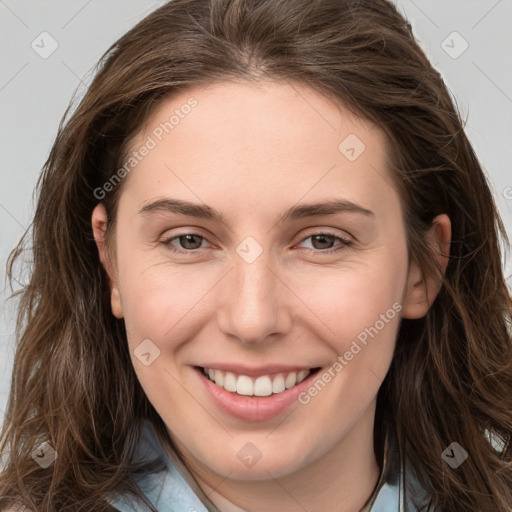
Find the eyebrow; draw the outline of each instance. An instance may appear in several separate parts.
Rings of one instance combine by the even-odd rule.
[[[294,220],[309,217],[331,215],[343,212],[348,212],[362,214],[366,216],[373,216],[374,212],[352,202],[347,200],[334,198],[315,203],[300,204],[292,207],[283,214],[277,220],[277,224],[282,223],[289,219]],[[224,223],[224,218],[222,213],[208,206],[177,199],[169,198],[165,198],[156,200],[142,207],[138,213],[143,215],[147,215],[154,212],[165,213],[175,213]]]

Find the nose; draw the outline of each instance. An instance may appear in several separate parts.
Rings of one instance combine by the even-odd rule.
[[[264,251],[255,261],[249,262],[235,254],[234,265],[225,277],[225,282],[221,284],[221,293],[219,307],[217,315],[219,327],[224,334],[245,344],[259,344],[272,341],[285,334],[291,329],[292,321],[288,301],[290,292],[285,285],[285,281],[272,263],[269,251]]]

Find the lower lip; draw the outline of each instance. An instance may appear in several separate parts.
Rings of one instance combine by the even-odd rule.
[[[306,390],[319,371],[312,373],[300,383],[280,393],[270,395],[266,397],[245,396],[230,392],[212,382],[204,373],[202,369],[196,369],[204,386],[218,408],[231,416],[245,421],[260,422],[272,419],[283,413],[291,407],[294,403],[298,403],[298,395],[302,392]]]

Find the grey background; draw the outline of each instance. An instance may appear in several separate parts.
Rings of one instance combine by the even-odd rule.
[[[81,93],[90,82],[92,68],[108,46],[152,10],[162,4],[162,0],[10,0],[0,0],[0,110],[1,114],[0,135],[0,423],[7,400],[14,350],[16,300],[5,301],[9,291],[5,278],[5,265],[8,255],[30,222],[34,209],[32,194],[39,172],[47,157],[61,117],[76,88]],[[410,20],[415,33],[433,63],[441,73],[456,100],[463,117],[467,119],[466,132],[487,172],[508,232],[512,238],[512,173],[509,168],[512,157],[512,77],[511,68],[512,32],[509,24],[512,17],[512,0],[397,0],[397,4]],[[511,284],[512,266],[509,260],[504,269]],[[43,54],[57,44],[57,48],[49,57]]]

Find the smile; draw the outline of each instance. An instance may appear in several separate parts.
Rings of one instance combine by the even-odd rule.
[[[246,375],[238,375],[232,372],[215,369],[203,368],[202,370],[207,377],[218,386],[232,393],[244,396],[251,396],[264,397],[281,393],[286,390],[292,388],[306,379],[316,369],[304,370],[297,372],[281,373],[274,375],[263,375],[253,378]]]

